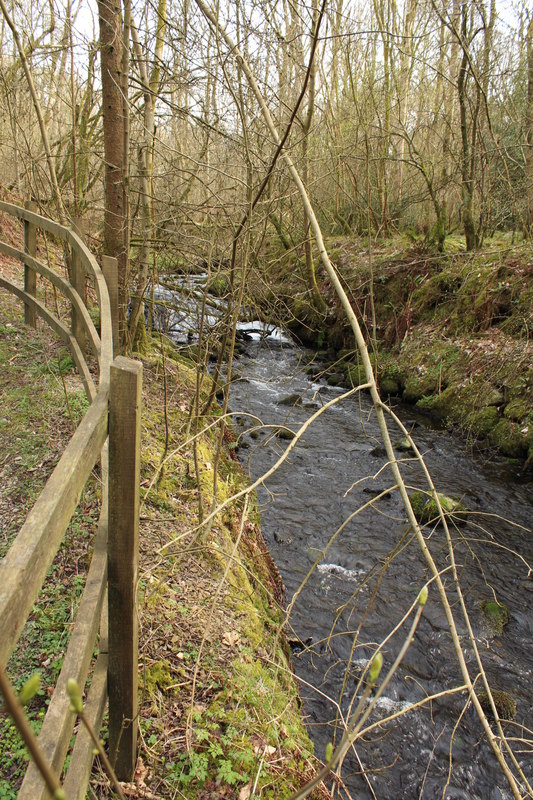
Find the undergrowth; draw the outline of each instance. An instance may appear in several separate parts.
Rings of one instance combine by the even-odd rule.
[[[215,501],[221,503],[247,484],[245,474],[235,458],[230,427],[225,431],[223,448],[217,456],[218,428],[206,429],[221,417],[218,405],[196,423],[192,417],[196,384],[195,367],[166,342],[163,359],[159,340],[144,358],[144,392],[141,491],[141,535],[138,603],[140,627],[140,745],[138,766],[130,792],[139,796],[207,798],[286,797],[315,773],[315,761],[303,721],[287,648],[282,634],[282,584],[262,539],[254,500],[229,505],[205,531],[198,528],[199,509],[205,518]],[[87,406],[69,356],[45,335],[26,330],[10,299],[1,296],[0,369],[3,377],[0,431],[3,482],[0,491],[1,546],[5,553]],[[42,685],[27,710],[34,731],[38,732],[58,676],[90,559],[91,540],[98,512],[99,488],[96,475],[90,481],[11,660],[8,671],[17,690],[37,669]],[[14,800],[27,764],[27,754],[9,717],[0,715],[0,798]],[[91,780],[91,795],[103,798],[113,795],[106,778],[97,765]],[[200,387],[202,408],[212,385],[206,375]],[[213,492],[216,465],[218,486]]]

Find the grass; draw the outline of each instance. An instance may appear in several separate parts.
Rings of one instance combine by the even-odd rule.
[[[232,431],[226,431],[224,449],[217,455],[218,434],[201,430],[221,416],[218,408],[199,422],[200,436],[191,443],[189,414],[196,385],[194,369],[168,344],[164,361],[154,348],[144,359],[144,398],[141,488],[142,503],[138,608],[140,624],[140,746],[137,788],[160,798],[236,797],[253,789],[264,798],[286,797],[315,772],[315,763],[300,712],[300,704],[282,634],[281,583],[261,537],[254,501],[245,520],[243,503],[230,504],[205,533],[197,529],[199,505],[208,514],[213,498],[214,467],[218,462],[217,501],[224,501],[247,482],[231,448]],[[0,430],[3,481],[0,487],[1,548],[5,552],[54,466],[86,406],[68,356],[47,335],[26,330],[11,300],[0,294],[0,370],[4,381]],[[39,731],[61,665],[90,557],[91,538],[98,511],[99,490],[96,478],[90,481],[11,660],[8,669],[17,689],[37,670],[41,673],[41,687],[27,709],[31,724]],[[15,798],[27,763],[26,752],[9,718],[0,714],[0,798]],[[91,780],[92,796],[112,797],[107,779],[97,766]],[[206,377],[202,389],[202,406],[211,385]],[[240,531],[243,537],[237,550],[233,547]],[[324,796],[320,788],[313,796]]]
[[[0,296],[0,373],[2,377],[2,405],[0,429],[0,474],[0,556],[4,555],[49,476],[87,405],[80,383],[73,372],[70,356],[44,331],[32,331],[24,326],[20,307],[2,292]],[[89,558],[90,541],[98,511],[99,490],[95,479],[90,479],[58,553],[49,571],[43,591],[37,599],[8,667],[13,684],[18,690],[35,671],[41,674],[41,687],[26,711],[36,732],[40,729],[60,669],[83,586]],[[10,719],[0,713],[0,798],[15,798],[27,764],[26,751]]]

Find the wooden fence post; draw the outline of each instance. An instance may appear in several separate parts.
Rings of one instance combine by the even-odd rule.
[[[116,258],[106,255],[102,255],[102,269],[107,284],[111,308],[113,339],[113,354],[116,355],[120,350],[118,312],[118,263]]]
[[[74,288],[78,293],[85,304],[85,273],[79,253],[75,247],[71,247],[71,271],[70,280]],[[85,329],[80,315],[77,311],[74,303],[72,307],[71,324],[72,332],[82,351],[84,353],[86,340],[85,333]],[[81,235],[79,225],[75,222],[71,229],[79,236]]]
[[[109,701],[109,744],[111,758],[119,780],[132,781],[136,762],[138,699],[138,626],[136,608],[136,589],[138,560],[141,392],[142,376],[142,363],[118,356],[112,364],[110,375],[109,448],[109,512],[108,573],[109,665],[108,679]]]
[[[36,253],[36,228],[34,224],[24,220],[24,251],[35,258]],[[25,265],[24,270],[24,288],[26,292],[36,298],[37,277],[35,271]],[[37,318],[35,309],[31,306],[25,303],[25,323],[33,328],[37,328]],[[36,211],[36,204],[28,199],[25,203],[25,209],[32,211]]]

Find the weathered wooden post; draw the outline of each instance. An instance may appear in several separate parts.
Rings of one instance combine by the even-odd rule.
[[[36,255],[36,225],[24,219],[24,246],[25,252],[33,257]],[[24,266],[24,288],[27,293],[36,298],[37,279],[35,271],[26,265]],[[35,309],[30,304],[25,304],[25,323],[33,328],[36,328],[36,320],[37,318]],[[36,211],[36,204],[28,199],[25,203],[25,208],[30,211]]]
[[[106,255],[102,255],[102,269],[107,284],[111,308],[113,339],[113,354],[116,355],[120,351],[119,332],[118,309],[118,263],[116,258]]]
[[[70,280],[73,287],[78,293],[85,304],[85,271],[79,254],[76,248],[71,245],[71,271]],[[85,330],[81,316],[77,311],[75,305],[72,305],[71,324],[72,332],[82,351],[84,353],[86,340]],[[80,229],[78,224],[75,222],[71,229],[79,236],[81,235]]]
[[[138,557],[141,398],[142,363],[119,356],[112,363],[110,375],[109,447],[109,512],[108,573],[109,663],[108,681],[109,701],[109,739],[110,755],[119,780],[132,781],[136,763],[138,696],[138,626],[136,608],[136,592]]]

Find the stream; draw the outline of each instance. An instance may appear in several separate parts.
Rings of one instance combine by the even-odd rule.
[[[347,521],[353,513],[393,485],[369,396],[358,393],[327,408],[308,428],[286,460],[258,491],[263,535],[282,575],[287,605],[296,597],[290,618],[294,668],[298,679],[306,721],[318,756],[324,758],[326,744],[335,738],[336,721],[349,712],[362,671],[384,638],[382,679],[405,641],[413,615],[398,628],[429,576],[397,492],[388,493]],[[527,778],[533,780],[533,733],[522,726],[531,727],[533,703],[533,578],[528,567],[533,561],[532,515],[533,487],[517,468],[498,458],[472,458],[463,439],[417,416],[413,408],[395,408],[423,455],[439,492],[460,497],[470,511],[467,524],[451,528],[462,589],[478,645],[491,686],[511,693],[517,705],[515,721],[502,723],[508,736],[525,739],[512,745]],[[429,598],[407,654],[370,716],[369,723],[400,713],[398,717],[375,728],[358,741],[342,766],[342,780],[352,798],[506,800],[513,797],[464,692],[449,694],[415,708],[411,707],[425,698],[463,684],[446,621],[436,589],[430,587]],[[235,361],[230,405],[240,445],[239,457],[253,479],[266,472],[290,444],[276,433],[280,425],[296,431],[313,413],[346,391],[307,374],[314,354],[296,346],[280,331],[258,323],[242,324],[246,352]],[[467,641],[449,568],[449,558],[441,527],[424,529],[452,600],[464,652],[473,677],[477,674],[474,656]],[[496,634],[484,620],[482,601],[495,599],[509,607],[510,619],[501,632]],[[409,488],[426,488],[419,464],[402,451],[402,471]],[[390,422],[393,442],[403,437]],[[309,575],[310,568],[318,558],[318,567]]]

